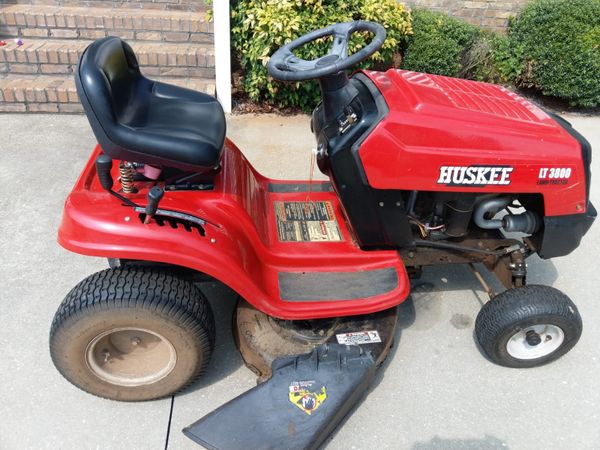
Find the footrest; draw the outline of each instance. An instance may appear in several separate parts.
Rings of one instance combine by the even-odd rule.
[[[280,358],[274,361],[272,367],[273,376],[266,382],[261,384],[232,400],[183,430],[185,435],[207,448],[219,450],[274,449],[305,450],[318,448],[363,395],[370,383],[376,370],[376,365],[371,353],[356,345],[323,344],[307,355]]]
[[[398,288],[398,276],[395,266],[383,269],[365,270],[353,272],[279,272],[279,286],[280,296],[283,301],[292,302],[327,301],[345,301],[373,297],[390,293]]]

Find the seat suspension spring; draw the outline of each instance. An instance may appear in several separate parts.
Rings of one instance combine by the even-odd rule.
[[[134,181],[135,170],[132,164],[128,162],[122,161],[119,163],[120,180],[122,187],[122,191],[125,193],[133,193],[137,192]]]

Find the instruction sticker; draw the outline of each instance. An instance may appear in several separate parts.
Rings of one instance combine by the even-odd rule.
[[[328,201],[311,201],[307,202],[274,202],[275,212],[277,225],[278,237],[281,242],[315,242],[342,241],[343,238],[338,226],[332,203]]]
[[[339,334],[336,335],[337,340],[338,344],[345,345],[359,345],[375,343],[382,343],[379,333],[376,331],[362,331],[360,332],[355,332]]]

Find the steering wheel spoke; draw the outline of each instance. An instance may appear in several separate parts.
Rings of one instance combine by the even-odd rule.
[[[300,58],[290,51],[287,48],[285,54],[280,57],[274,64],[277,69],[289,72],[293,72],[300,71],[309,70],[314,68],[314,63]]]
[[[341,59],[345,59],[348,55],[348,51],[349,37],[348,33],[340,33],[336,32],[333,36],[333,44],[330,51],[329,51],[328,55],[337,55]]]
[[[315,67],[314,63],[305,60],[298,57],[291,52],[284,60],[287,66],[292,68],[296,70],[302,70],[311,69]]]

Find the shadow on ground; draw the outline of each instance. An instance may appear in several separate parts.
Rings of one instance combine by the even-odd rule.
[[[238,298],[238,294],[225,285],[217,281],[211,281],[198,284],[198,286],[207,298],[212,308],[215,319],[216,329],[216,340],[212,360],[207,371],[199,380],[186,390],[187,393],[202,389],[221,380],[237,370],[244,363],[235,343],[232,330],[234,313],[237,305]]]

